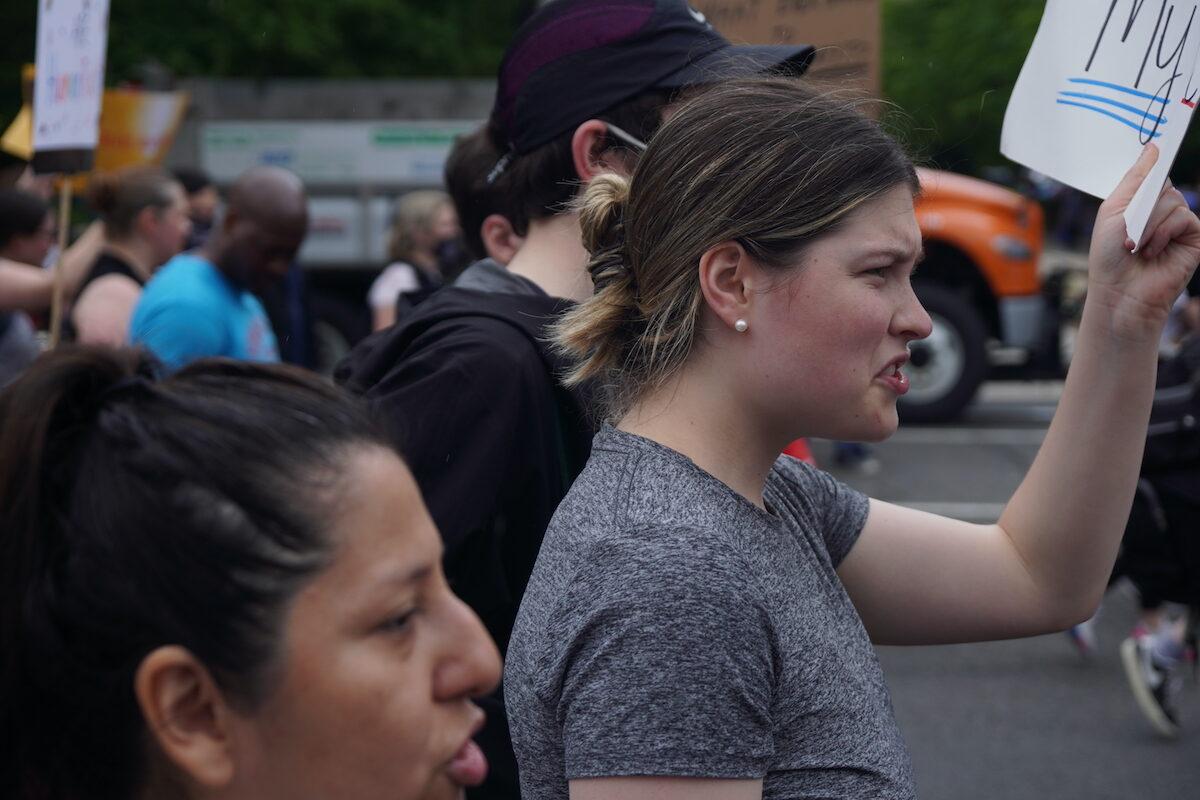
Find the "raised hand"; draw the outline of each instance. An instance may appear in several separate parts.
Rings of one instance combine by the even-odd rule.
[[[1200,259],[1200,220],[1190,211],[1182,194],[1168,182],[1160,194],[1147,224],[1142,247],[1132,254],[1134,243],[1129,239],[1123,213],[1159,156],[1158,148],[1149,144],[1098,211],[1089,254],[1088,304],[1101,306],[1111,314],[1112,331],[1121,338],[1140,340],[1158,338],[1173,303],[1183,289]]]

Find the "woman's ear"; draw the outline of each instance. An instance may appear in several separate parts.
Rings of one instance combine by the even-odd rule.
[[[185,648],[173,645],[157,648],[144,658],[135,673],[134,684],[135,695],[150,735],[168,762],[180,773],[195,783],[208,788],[222,788],[232,781],[235,770],[235,758],[231,711],[207,669]]]
[[[700,286],[704,299],[711,310],[731,331],[740,319],[749,322],[753,294],[758,273],[742,245],[733,241],[725,241],[712,246],[702,254],[698,265]]]
[[[617,151],[611,148],[606,124],[600,120],[590,119],[578,126],[573,134],[571,145],[575,170],[581,182],[586,183],[598,174],[604,172],[615,172],[627,177],[631,174],[631,169],[624,159],[620,158]]]
[[[141,209],[137,214],[134,221],[134,228],[141,236],[148,236],[152,234],[156,225],[160,220],[163,211],[154,206],[150,205]]]

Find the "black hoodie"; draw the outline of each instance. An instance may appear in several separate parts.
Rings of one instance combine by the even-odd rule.
[[[564,366],[545,343],[545,325],[570,308],[572,303],[542,294],[509,294],[454,287],[441,289],[393,326],[364,340],[338,366],[334,378],[351,391],[363,395],[390,428],[393,438],[410,466],[445,544],[445,570],[455,592],[477,612],[503,653],[546,528],[555,509],[586,462],[594,430],[581,395],[564,389],[555,378]],[[516,768],[500,694],[484,703],[490,719],[479,740],[491,764],[489,780],[472,797],[519,797]]]

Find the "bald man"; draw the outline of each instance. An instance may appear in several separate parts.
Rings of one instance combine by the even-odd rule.
[[[133,315],[130,328],[130,343],[147,347],[173,370],[200,357],[221,356],[254,361],[279,361],[278,348],[263,306],[254,295],[283,280],[306,234],[308,221],[307,200],[302,182],[293,174],[277,167],[256,167],[241,175],[228,192],[226,211],[206,244],[200,250],[178,255],[168,262],[145,287]]]

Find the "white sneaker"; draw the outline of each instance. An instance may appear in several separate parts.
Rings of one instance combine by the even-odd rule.
[[[1166,668],[1154,663],[1147,638],[1142,639],[1128,638],[1120,646],[1121,660],[1131,689],[1140,709],[1158,733],[1167,738],[1176,738],[1180,730],[1177,703],[1181,682],[1176,665]]]

